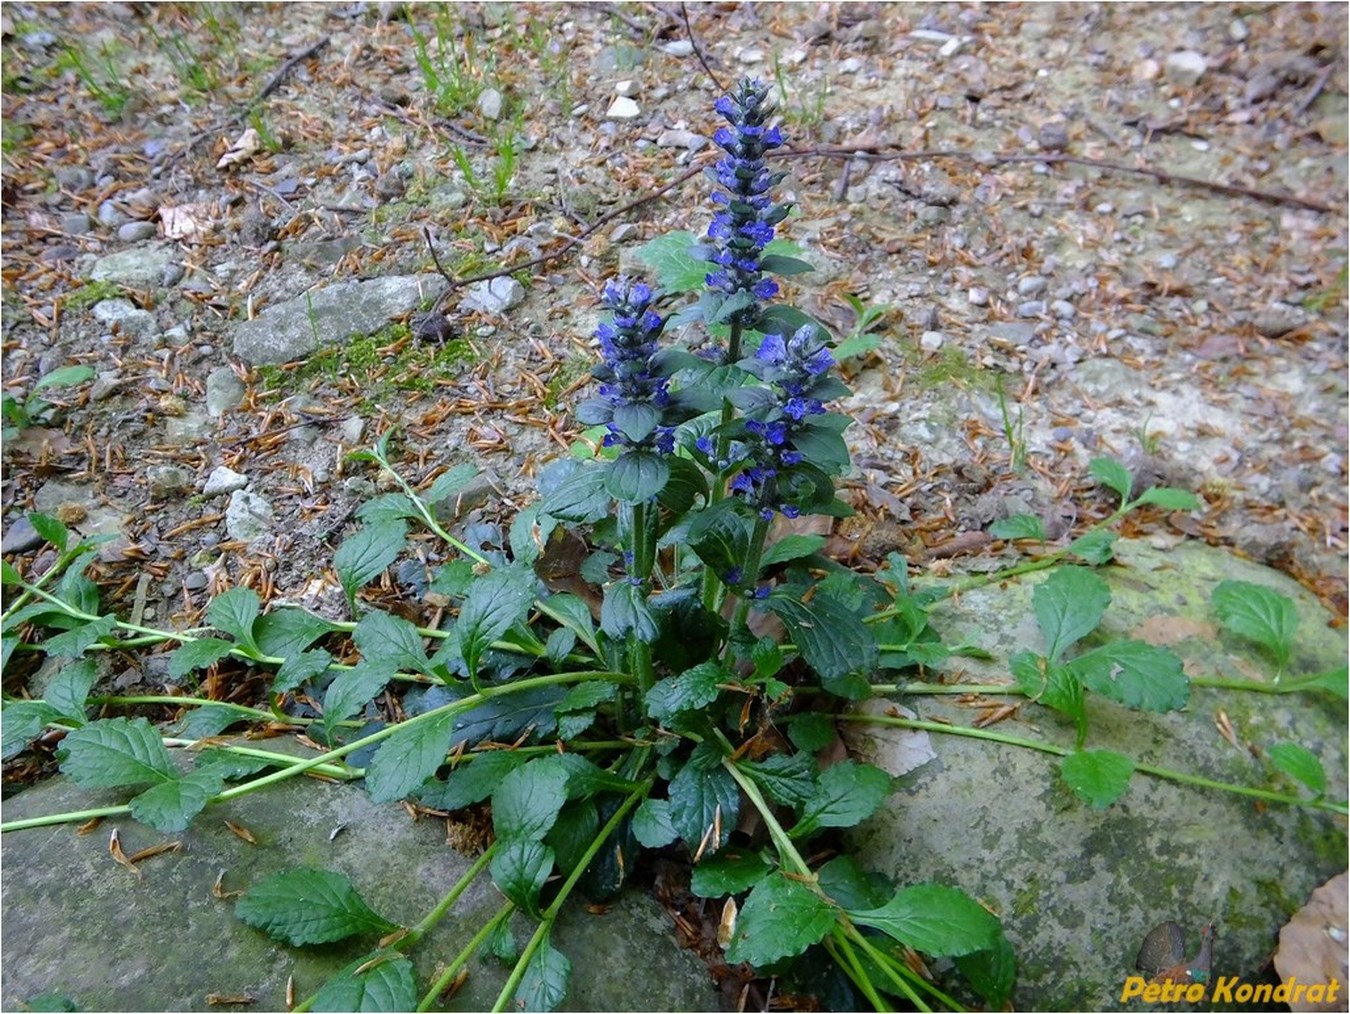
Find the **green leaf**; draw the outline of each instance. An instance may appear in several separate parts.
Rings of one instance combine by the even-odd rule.
[[[465,461],[452,467],[438,477],[427,491],[419,495],[427,505],[434,505],[456,493],[473,481],[481,471],[478,467]]]
[[[1017,680],[1020,689],[1031,699],[1072,718],[1082,732],[1086,727],[1086,715],[1083,702],[1082,685],[1079,678],[1067,666],[1049,663],[1047,659],[1030,652],[1019,652],[1009,660],[1011,672]]]
[[[658,502],[676,516],[681,516],[688,512],[700,498],[706,500],[709,494],[707,478],[702,469],[690,459],[679,457],[667,457],[666,461],[670,469],[669,479],[658,495]]]
[[[216,638],[206,637],[182,643],[169,657],[168,673],[174,680],[181,679],[194,670],[207,667],[229,654],[235,643]]]
[[[738,915],[736,927],[726,953],[727,963],[748,962],[753,965],[763,966],[783,958],[794,957],[821,940],[835,923],[836,910],[805,884],[776,872],[768,875],[754,887]]]
[[[815,270],[813,265],[806,261],[797,258],[779,255],[768,254],[760,258],[760,266],[761,270],[783,276],[791,276],[811,272]]]
[[[788,729],[789,738],[799,750],[811,753],[822,749],[834,741],[837,735],[834,719],[829,715],[819,712],[806,712],[791,717]]]
[[[661,800],[648,798],[641,803],[634,813],[631,829],[636,840],[646,848],[655,849],[663,847],[671,843],[678,837],[678,833],[670,820],[668,800]]]
[[[323,702],[323,715],[325,724],[330,731],[340,722],[349,718],[380,692],[394,675],[391,668],[367,664],[363,660],[351,669],[339,672],[326,689]]]
[[[247,587],[238,587],[229,590],[213,599],[206,611],[206,621],[213,627],[234,637],[243,646],[258,653],[258,646],[252,629],[260,611],[260,601],[256,592]]]
[[[761,881],[774,867],[758,853],[737,851],[720,853],[696,864],[691,875],[690,890],[695,896],[709,898],[741,893]]]
[[[929,883],[901,889],[886,905],[873,910],[848,912],[854,922],[880,930],[905,945],[935,957],[965,955],[997,947],[1002,930],[998,920],[960,889]]]
[[[658,495],[664,488],[670,477],[671,471],[665,459],[655,453],[638,450],[627,450],[605,468],[605,489],[615,500],[625,503],[636,504],[645,502]]]
[[[22,576],[16,568],[7,561],[0,560],[0,585],[8,586],[12,585],[21,584],[23,580]]]
[[[689,533],[689,544],[699,558],[722,580],[748,556],[750,532],[746,522],[736,511],[734,503],[728,499],[709,506],[695,515]]]
[[[22,1001],[22,1009],[31,1012],[75,1012],[79,1009],[71,998],[61,993],[51,992],[32,997]]]
[[[175,779],[177,775],[160,736],[145,718],[128,719],[122,717],[95,721],[66,735],[59,754],[64,755],[60,767],[62,773],[84,788],[111,788],[150,783],[155,784]]]
[[[333,564],[349,602],[354,602],[356,592],[384,571],[394,560],[403,548],[407,532],[407,525],[401,519],[363,526],[359,531],[345,539],[334,554]]]
[[[1057,569],[1034,590],[1032,603],[1034,612],[1047,644],[1047,656],[1051,662],[1058,662],[1065,649],[1096,629],[1111,600],[1110,592],[1104,580],[1094,573],[1081,567],[1068,566]]]
[[[325,649],[313,649],[288,656],[278,669],[270,689],[271,694],[282,694],[295,689],[308,680],[327,671],[332,662],[332,656]]]
[[[499,921],[483,947],[493,956],[504,963],[513,964],[517,960],[520,954],[520,949],[512,932],[509,918]]]
[[[760,761],[741,761],[737,767],[747,774],[777,802],[796,808],[814,798],[818,791],[816,762],[812,755],[804,752],[793,755],[779,753]]]
[[[558,757],[545,757],[533,761],[508,773],[492,795],[492,813],[494,830],[498,838],[504,840],[541,840],[554,822],[567,796],[568,771]]]
[[[829,860],[816,871],[818,885],[833,902],[843,908],[856,909],[869,909],[883,906],[891,896],[893,887],[885,877],[877,873],[865,871],[852,855],[844,854]]]
[[[320,637],[340,629],[336,624],[299,608],[291,607],[280,607],[259,618],[254,624],[253,630],[257,645],[263,654],[288,659],[307,648]]]
[[[227,749],[214,747],[196,752],[195,771],[210,771],[218,774],[223,781],[238,781],[281,762],[265,758],[242,755]]]
[[[181,721],[176,731],[181,738],[196,739],[207,738],[218,735],[232,724],[245,720],[241,714],[229,708],[209,704],[192,709]]]
[[[103,616],[48,639],[42,643],[42,648],[49,657],[79,657],[91,646],[111,634],[116,627],[115,616]]]
[[[786,536],[768,548],[763,556],[761,567],[765,568],[811,555],[820,551],[828,540],[822,535],[811,535],[793,534]]]
[[[356,518],[369,524],[376,524],[418,517],[419,513],[413,502],[406,494],[399,492],[390,492],[378,496],[360,506],[356,512]]]
[[[1169,649],[1131,640],[1110,642],[1082,655],[1068,663],[1068,668],[1086,686],[1093,691],[1132,708],[1161,712],[1179,710],[1185,706],[1189,698],[1190,686],[1179,657]]]
[[[579,465],[542,499],[542,512],[560,520],[579,523],[590,523],[600,520],[608,514],[611,501],[606,489],[607,468],[599,465]]]
[[[954,960],[957,967],[976,991],[986,998],[989,1010],[1004,1010],[1011,995],[1016,976],[1016,957],[1012,945],[1000,928],[999,943],[993,948],[958,956]]]
[[[77,385],[93,379],[96,375],[96,370],[91,366],[82,364],[62,367],[53,370],[44,375],[33,385],[30,394],[36,394],[45,389],[53,387],[68,387]]]
[[[315,997],[310,1009],[321,1012],[397,1012],[413,1010],[419,1000],[411,962],[397,951],[384,950],[368,954],[347,965],[325,983]],[[360,974],[355,973],[364,966],[369,966]]]
[[[659,722],[667,722],[679,712],[704,708],[714,700],[720,692],[718,684],[734,681],[734,675],[717,663],[705,662],[687,670],[677,676],[660,680],[647,694],[645,700],[648,715]]]
[[[414,625],[408,621],[380,610],[372,610],[363,616],[352,633],[352,638],[361,652],[362,658],[370,663],[387,666],[400,671],[427,674],[431,669],[421,636]]]
[[[274,874],[255,886],[236,902],[235,910],[237,917],[247,924],[262,930],[273,938],[297,946],[333,942],[359,934],[385,934],[398,927],[372,911],[361,898],[346,876],[337,872],[311,868],[302,868]]]
[[[1038,516],[1024,513],[1014,515],[996,522],[989,527],[989,533],[992,537],[1005,540],[1032,539],[1044,542],[1047,538],[1043,522]]]
[[[1144,491],[1135,503],[1140,505],[1151,504],[1170,511],[1183,510],[1199,510],[1204,507],[1195,494],[1186,490],[1168,487],[1152,487]]]
[[[864,820],[879,808],[891,791],[892,778],[883,770],[874,766],[846,760],[828,768],[819,775],[816,793],[804,804],[801,818],[789,833],[792,838],[805,838],[823,827],[852,827]]]
[[[589,798],[566,804],[560,812],[557,820],[545,838],[544,843],[554,850],[555,864],[562,875],[570,875],[580,862],[600,827],[600,822],[595,803]]]
[[[869,693],[868,675],[876,669],[878,652],[875,636],[855,613],[826,593],[817,594],[807,604],[788,594],[776,593],[766,601],[767,608],[784,622],[803,658],[820,677],[822,687],[832,694],[850,699],[859,699]]]
[[[49,684],[45,693],[45,700],[62,715],[73,719],[82,724],[85,722],[86,699],[98,676],[97,666],[93,659],[83,659],[65,665]]]
[[[515,565],[496,569],[476,580],[465,597],[455,629],[461,653],[470,674],[476,679],[478,665],[483,653],[515,624],[526,618],[534,599],[535,576],[529,568]]]
[[[4,704],[0,717],[0,741],[4,742],[0,755],[5,761],[17,755],[54,720],[61,716],[59,712],[44,701],[11,701]]]
[[[1113,490],[1120,496],[1122,503],[1128,501],[1133,480],[1128,470],[1119,461],[1106,457],[1099,457],[1092,460],[1089,464],[1089,469],[1092,475],[1102,484]]]
[[[1303,677],[1295,682],[1286,682],[1285,687],[1290,689],[1305,690],[1324,690],[1344,699],[1350,696],[1350,667],[1342,666],[1310,677]]]
[[[883,344],[882,339],[879,335],[873,333],[852,335],[839,342],[832,351],[836,362],[842,362],[848,359],[862,357],[879,348]]]
[[[539,895],[554,866],[554,850],[541,841],[530,839],[516,839],[499,842],[489,868],[493,881],[505,896],[527,914],[535,918],[539,917]]]
[[[1094,809],[1104,810],[1126,793],[1134,768],[1134,761],[1125,755],[1107,750],[1078,751],[1063,758],[1061,762],[1061,774],[1065,782],[1076,795]]]
[[[599,680],[575,685],[569,689],[556,709],[559,713],[588,710],[616,698],[618,689],[615,684]]]
[[[456,714],[451,712],[435,718],[404,726],[390,736],[379,748],[366,768],[366,786],[374,802],[390,802],[401,799],[422,785],[446,759],[453,735]]]
[[[731,775],[720,766],[705,769],[694,757],[671,779],[668,789],[670,822],[692,852],[709,856],[727,842],[739,816],[739,789]],[[714,827],[720,828],[720,834],[715,837],[710,834]]]
[[[706,262],[695,259],[690,252],[699,240],[691,232],[671,232],[660,236],[638,247],[635,252],[637,258],[653,270],[660,288],[673,293],[684,293],[702,290],[710,268]]]
[[[69,541],[70,531],[60,520],[53,516],[38,512],[28,512],[27,519],[39,536],[52,545],[60,552],[65,552]]]
[[[462,760],[443,782],[426,782],[418,794],[422,803],[430,808],[454,811],[478,803],[492,795],[508,773],[523,765],[527,758],[511,751],[492,751],[470,755],[472,759]]]
[[[622,580],[606,586],[603,596],[601,614],[601,630],[614,639],[623,639],[631,635],[645,643],[650,643],[656,639],[660,632],[643,589]]]
[[[566,996],[572,967],[569,958],[553,947],[547,933],[528,962],[514,998],[517,1006],[526,1011],[552,1011],[560,1005]]]
[[[1270,760],[1277,768],[1292,777],[1318,795],[1322,795],[1326,789],[1326,775],[1322,763],[1314,753],[1301,745],[1291,742],[1283,742],[1272,745],[1267,751]]]
[[[130,811],[133,818],[164,833],[175,833],[186,829],[190,822],[223,787],[223,774],[219,771],[208,768],[195,770],[186,775],[150,788],[131,800]]]
[[[1218,584],[1212,593],[1211,602],[1223,626],[1234,633],[1258,643],[1272,652],[1281,670],[1287,666],[1299,620],[1298,613],[1292,600],[1268,587],[1245,581],[1226,580]]]
[[[1114,555],[1114,545],[1118,537],[1116,533],[1105,529],[1097,529],[1086,533],[1072,541],[1067,547],[1067,551],[1093,566],[1099,566],[1110,562]]]

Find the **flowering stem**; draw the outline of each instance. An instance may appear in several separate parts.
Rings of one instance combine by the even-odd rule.
[[[633,557],[630,574],[633,579],[642,581],[644,589],[650,589],[650,578],[654,563],[654,541],[650,521],[655,517],[649,513],[647,502],[641,502],[624,511],[630,522],[629,544]],[[655,682],[650,645],[642,641],[635,635],[630,635],[630,660],[637,678],[640,711],[644,708],[645,695]]]
[[[771,522],[758,517],[752,532],[751,542],[744,565],[743,578],[751,587],[741,594],[733,620],[731,628],[733,632],[745,625],[759,572],[767,535]]]

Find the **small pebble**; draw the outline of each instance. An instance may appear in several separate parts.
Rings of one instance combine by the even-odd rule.
[[[1072,304],[1064,300],[1056,300],[1049,305],[1051,310],[1057,318],[1064,320],[1072,320],[1076,315],[1076,309]]]
[[[674,129],[669,129],[662,132],[658,137],[656,143],[658,147],[669,148],[684,148],[692,152],[698,151],[707,144],[707,138],[700,134],[688,130]]]
[[[143,221],[130,221],[117,228],[117,238],[124,242],[132,243],[155,237],[158,228],[153,222]]]
[[[190,574],[184,579],[184,587],[190,591],[200,591],[206,589],[209,584],[209,580],[204,573],[198,571]]]
[[[610,241],[614,244],[625,242],[637,236],[639,232],[638,226],[633,223],[622,223],[614,228],[610,234]]]
[[[34,549],[42,545],[44,540],[36,531],[26,517],[20,517],[7,526],[0,544],[0,552],[9,553],[19,553]]]
[[[631,120],[641,115],[640,106],[632,99],[625,96],[617,96],[610,105],[606,113],[607,118],[613,120]]]
[[[1019,317],[1027,318],[1032,317],[1037,317],[1045,313],[1046,309],[1046,303],[1042,300],[1030,300],[1022,303],[1018,306],[1017,313]]]
[[[660,51],[670,56],[677,57],[685,57],[694,54],[694,47],[692,42],[686,39],[682,39],[665,43],[659,46]]]
[[[481,92],[478,99],[478,111],[487,120],[495,121],[499,119],[502,113],[504,100],[501,92],[494,88],[488,87]]]
[[[1042,125],[1037,135],[1037,143],[1042,150],[1051,151],[1060,151],[1067,148],[1069,142],[1067,126],[1063,121],[1053,121]]]
[[[980,287],[971,287],[968,291],[967,296],[968,300],[972,305],[982,307],[988,305],[989,299],[989,293],[987,289]]]
[[[1208,66],[1205,57],[1200,53],[1193,50],[1182,50],[1171,54],[1166,58],[1165,75],[1168,81],[1181,87],[1194,87],[1204,75]]]
[[[618,82],[615,86],[615,93],[620,96],[632,98],[638,94],[640,90],[638,83],[632,79],[626,79]]]
[[[1023,278],[1018,282],[1017,289],[1018,294],[1025,297],[1038,295],[1045,290],[1048,281],[1042,276],[1031,275]]]
[[[927,351],[934,352],[939,350],[944,344],[946,337],[942,332],[930,330],[923,332],[920,341],[920,347]]]
[[[61,231],[70,236],[79,236],[89,232],[92,227],[92,222],[88,215],[83,213],[72,213],[61,216]]]
[[[111,200],[106,200],[100,204],[97,213],[97,219],[100,224],[108,228],[116,228],[127,220],[127,216],[119,210]]]
[[[744,64],[751,65],[763,62],[765,55],[762,49],[751,47],[740,51],[737,55],[737,59]]]
[[[225,466],[218,466],[210,474],[206,480],[202,491],[204,495],[209,497],[231,493],[248,485],[247,477]]]

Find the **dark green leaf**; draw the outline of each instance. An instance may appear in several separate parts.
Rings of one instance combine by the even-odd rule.
[[[830,860],[816,871],[819,886],[832,901],[841,907],[851,909],[871,909],[883,906],[893,893],[893,887],[881,874],[865,872],[853,856],[845,854]]]
[[[808,324],[820,325],[813,318],[798,310],[785,304],[774,303],[768,306],[754,322],[753,327],[764,334],[776,334],[789,335]]]
[[[720,766],[706,769],[691,758],[669,783],[669,821],[692,852],[710,856],[727,842],[739,816],[739,790],[732,776]],[[714,837],[711,833],[715,826],[721,833]]]
[[[1132,478],[1128,470],[1119,462],[1113,459],[1105,457],[1099,457],[1092,460],[1089,464],[1089,469],[1091,473],[1098,482],[1113,490],[1120,496],[1122,503],[1128,500],[1132,484]]]
[[[381,692],[394,674],[391,668],[361,662],[350,669],[339,672],[329,685],[323,697],[324,721],[330,730],[339,722],[348,719]]]
[[[128,719],[120,717],[95,721],[67,735],[63,741],[61,771],[83,788],[110,788],[149,783],[155,784],[175,779],[176,772],[159,735],[145,718]]]
[[[508,899],[529,915],[537,918],[539,914],[539,895],[554,867],[554,850],[539,840],[517,839],[498,843],[497,851],[490,863],[490,873],[495,884]]]
[[[755,886],[739,912],[734,933],[726,952],[727,963],[748,962],[753,965],[762,966],[781,959],[798,955],[822,939],[836,921],[836,910],[801,881],[789,879],[780,872],[773,872]]]
[[[595,522],[607,516],[611,501],[606,489],[607,468],[603,466],[582,464],[578,466],[551,491],[542,498],[542,512],[560,520],[581,523]]]
[[[690,529],[689,545],[698,556],[718,577],[723,579],[746,559],[749,550],[750,532],[746,521],[737,513],[732,500],[722,500],[697,513]]]
[[[544,843],[554,850],[556,866],[561,874],[569,876],[581,861],[601,825],[594,801],[589,798],[568,803],[562,808],[555,823],[544,839]]]
[[[93,659],[82,659],[64,666],[48,685],[44,699],[62,715],[73,719],[82,724],[85,720],[86,699],[98,676],[97,666]]]
[[[60,552],[64,552],[67,548],[70,532],[68,528],[57,518],[40,512],[28,512],[27,519],[39,536],[52,545]]]
[[[417,508],[406,494],[398,492],[390,492],[378,496],[360,506],[356,512],[356,518],[369,524],[376,524],[419,517]]]
[[[196,669],[208,667],[227,655],[234,647],[233,642],[215,638],[205,637],[192,641],[185,642],[170,654],[168,670],[171,677],[177,681]]]
[[[1030,514],[1017,514],[996,522],[989,527],[989,534],[994,538],[1007,540],[1026,539],[1034,539],[1043,542],[1047,539],[1043,522],[1038,516]]]
[[[41,645],[47,656],[77,658],[94,644],[107,637],[116,629],[116,619],[110,615],[101,617],[58,635],[49,638]]]
[[[257,645],[263,654],[288,659],[307,648],[319,638],[340,628],[329,621],[299,608],[281,607],[273,610],[256,621],[253,629]]]
[[[814,753],[835,741],[837,734],[834,719],[829,715],[818,712],[807,712],[793,716],[788,727],[788,735],[794,746],[803,752]]]
[[[697,245],[697,239],[691,232],[670,232],[657,237],[637,248],[635,252],[638,259],[650,267],[655,274],[660,288],[673,293],[695,292],[703,288],[706,276],[710,269],[707,263],[692,256],[691,249]]]
[[[1301,745],[1291,742],[1283,742],[1272,745],[1267,751],[1270,760],[1277,768],[1298,781],[1318,795],[1324,794],[1327,786],[1325,770],[1316,754]]]
[[[794,534],[786,536],[769,547],[764,554],[761,567],[766,568],[782,563],[808,556],[820,551],[827,541],[824,536]]]
[[[52,992],[29,998],[22,1002],[22,1009],[31,1012],[75,1012],[79,1009],[71,998],[61,993]]]
[[[793,755],[775,754],[761,761],[742,761],[738,766],[774,799],[781,804],[797,808],[815,797],[817,790],[817,766],[813,756],[804,752]]]
[[[496,958],[503,962],[513,964],[519,957],[520,949],[512,932],[509,919],[505,919],[497,923],[485,944],[485,949]]]
[[[177,734],[183,738],[192,739],[208,738],[219,734],[231,725],[244,719],[237,711],[221,706],[207,704],[190,710],[178,725]]]
[[[288,656],[279,668],[270,689],[271,694],[282,694],[297,688],[308,680],[325,672],[332,663],[332,656],[325,649],[314,649]]]
[[[446,597],[455,598],[463,597],[475,579],[474,566],[469,560],[453,560],[433,569],[432,578],[428,590]]]
[[[54,720],[60,717],[56,709],[43,701],[11,701],[4,704],[0,717],[2,728],[0,735],[3,745],[0,757],[6,760],[17,755]]]
[[[648,798],[640,804],[634,814],[631,829],[637,841],[645,847],[654,849],[663,847],[676,840],[678,833],[669,819],[669,801]]]
[[[490,645],[527,616],[534,599],[535,576],[528,567],[514,565],[493,570],[475,581],[464,600],[455,629],[461,653],[470,674],[476,674],[480,659]]]
[[[709,490],[706,475],[691,459],[679,457],[669,457],[665,459],[670,469],[670,477],[658,495],[660,504],[676,515],[682,515],[689,511],[700,498],[706,500],[709,494]]]
[[[1194,493],[1185,490],[1167,487],[1150,487],[1140,496],[1137,503],[1141,505],[1149,504],[1158,506],[1165,510],[1174,511],[1186,511],[1203,509],[1203,505]]]
[[[1061,774],[1065,782],[1076,795],[1094,809],[1103,810],[1119,799],[1128,790],[1130,779],[1134,770],[1134,762],[1127,756],[1108,750],[1078,751],[1063,758],[1061,762]]]
[[[420,495],[422,500],[429,505],[434,505],[456,493],[473,481],[481,470],[476,466],[465,461],[452,467],[438,477],[427,491]]]
[[[568,770],[557,756],[537,759],[508,773],[492,795],[494,832],[500,840],[542,839],[552,825],[567,797]]]
[[[211,798],[221,791],[223,784],[223,774],[209,768],[196,770],[186,775],[154,786],[131,800],[130,811],[133,818],[164,833],[174,833],[184,830]]]
[[[22,576],[16,568],[7,561],[0,560],[0,585],[7,586],[21,584],[23,580]]]
[[[815,271],[814,267],[808,262],[797,258],[770,254],[760,258],[760,267],[762,271],[773,273],[782,276],[790,276]]]
[[[219,775],[223,781],[237,781],[282,762],[269,760],[265,758],[243,755],[227,749],[213,747],[196,752],[195,771],[211,771]]]
[[[406,620],[380,610],[372,610],[363,616],[352,633],[352,638],[361,652],[362,658],[371,664],[387,666],[399,671],[426,674],[430,672],[430,666],[421,636],[414,625]]]
[[[302,868],[272,875],[248,891],[236,902],[235,911],[238,918],[274,938],[295,946],[333,942],[358,934],[371,933],[385,934],[398,927],[376,914],[366,905],[345,875],[332,871],[309,868]]]
[[[639,450],[629,450],[623,453],[606,467],[605,488],[612,497],[620,502],[634,504],[642,503],[660,494],[670,477],[670,468],[665,459],[658,454]]]
[[[617,688],[615,684],[600,680],[577,684],[568,690],[556,709],[559,713],[592,709],[602,703],[613,700],[617,695]]]
[[[830,416],[816,416],[793,434],[792,442],[796,449],[804,455],[807,461],[831,474],[836,474],[848,465],[850,456],[847,446],[837,427],[826,422]]]
[[[1112,641],[1072,660],[1067,666],[1083,684],[1093,691],[1132,708],[1162,712],[1179,710],[1185,706],[1189,698],[1189,680],[1184,674],[1181,659],[1169,649],[1137,641]]]
[[[512,559],[517,562],[532,566],[536,563],[558,522],[551,516],[543,514],[541,502],[537,501],[524,509],[517,512],[510,526],[509,537]]]
[[[1104,580],[1094,573],[1081,567],[1068,566],[1057,569],[1034,590],[1032,602],[1033,609],[1047,645],[1046,657],[1057,663],[1065,649],[1096,629],[1111,600],[1110,592]]]
[[[356,592],[384,571],[394,560],[403,548],[407,532],[406,523],[400,519],[365,525],[356,533],[344,539],[333,556],[333,564],[349,601],[354,601]]]
[[[455,714],[451,712],[437,717],[405,725],[389,737],[379,748],[366,768],[366,786],[374,802],[390,802],[401,799],[423,784],[445,760],[452,739]]]
[[[705,314],[704,319],[710,326],[730,321],[734,316],[747,308],[755,305],[756,299],[752,293],[746,290],[740,290],[722,299],[714,313]]]
[[[546,935],[528,962],[514,998],[517,1006],[527,1011],[547,1012],[556,1009],[565,998],[570,979],[571,965],[569,959],[554,947]]]
[[[648,692],[645,699],[648,715],[659,722],[667,722],[676,714],[682,711],[701,709],[715,700],[719,692],[718,683],[734,682],[734,675],[716,663],[705,662],[678,675],[661,680]]]
[[[622,639],[632,635],[645,643],[653,642],[660,632],[643,589],[622,580],[605,587],[601,613],[601,629],[609,636],[616,639]]]
[[[801,818],[789,833],[794,838],[805,838],[823,827],[852,827],[869,817],[884,801],[891,791],[891,777],[884,771],[874,766],[846,760],[828,768],[819,774],[816,793],[803,805]]]
[[[997,919],[960,889],[929,883],[901,889],[886,905],[873,910],[848,912],[854,922],[878,929],[905,945],[935,957],[964,955],[997,947],[1002,928]]]
[[[1010,659],[1010,669],[1024,693],[1031,699],[1073,718],[1081,729],[1086,721],[1082,696],[1082,685],[1078,677],[1066,666],[1050,663],[1042,657],[1030,652],[1019,652]]]
[[[219,630],[229,634],[242,645],[256,651],[258,646],[252,629],[260,611],[260,601],[256,592],[247,587],[238,587],[229,590],[214,598],[206,610],[207,623]]]
[[[1257,642],[1272,652],[1282,669],[1288,662],[1299,620],[1298,613],[1292,600],[1268,587],[1250,582],[1227,580],[1216,586],[1211,598],[1215,611],[1224,627],[1241,636]]]
[[[493,751],[471,755],[473,759],[461,761],[443,782],[430,782],[423,785],[417,796],[424,805],[434,809],[457,810],[485,800],[495,791],[507,774],[524,764],[527,758],[511,751]]]
[[[1067,547],[1067,551],[1094,566],[1099,566],[1110,562],[1114,555],[1114,545],[1117,539],[1117,533],[1104,529],[1097,529],[1073,540]]]
[[[958,956],[954,960],[957,967],[974,989],[987,999],[989,1010],[1005,1010],[1016,978],[1016,957],[1012,945],[1000,928],[999,943],[993,948]]]
[[[310,1009],[319,1012],[398,1012],[414,1010],[418,1000],[411,962],[397,951],[385,950],[365,955],[343,968],[319,990]],[[356,974],[364,965],[367,969],[360,974]]]
[[[773,868],[760,854],[740,851],[719,853],[696,864],[692,872],[690,890],[696,896],[713,898],[731,894],[738,894],[749,889],[763,879]]]
[[[595,648],[595,632],[594,623],[588,606],[580,596],[565,592],[551,594],[544,602],[548,609],[549,613],[589,645]]]
[[[766,602],[767,607],[784,622],[803,658],[820,677],[822,687],[834,695],[858,700],[869,692],[868,675],[876,669],[878,650],[873,632],[850,610],[827,594],[817,594],[807,604],[783,593],[775,593]]]
[[[490,700],[468,711],[461,713],[456,722],[455,742],[473,746],[485,741],[512,742],[529,729],[539,736],[548,736],[556,726],[556,708],[566,692],[559,687],[546,686]]]

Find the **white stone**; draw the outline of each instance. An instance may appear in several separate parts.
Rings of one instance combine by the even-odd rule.
[[[640,89],[637,82],[631,79],[626,79],[619,82],[615,85],[615,91],[617,95],[625,97],[633,97],[637,95]]]
[[[225,466],[218,466],[210,474],[206,480],[202,491],[204,495],[208,497],[230,493],[244,488],[248,483],[247,477]]]
[[[269,534],[273,527],[275,516],[271,505],[263,496],[240,489],[233,493],[226,511],[226,528],[231,538],[247,542]]]
[[[934,352],[939,350],[945,342],[945,335],[937,331],[924,331],[920,340],[920,347],[927,351]]]
[[[967,297],[969,302],[975,306],[986,306],[989,301],[989,295],[988,290],[982,287],[972,287],[968,290]]]
[[[486,119],[494,121],[500,118],[503,107],[503,97],[500,91],[494,88],[486,88],[480,94],[478,100],[478,108],[481,115]]]
[[[640,107],[633,99],[619,94],[611,103],[606,113],[607,119],[620,120],[630,120],[638,117],[641,113]]]
[[[464,311],[477,311],[492,314],[501,314],[522,302],[526,293],[520,282],[507,276],[501,276],[477,283],[470,288],[468,294],[459,302],[459,310]]]
[[[684,57],[694,54],[694,47],[692,41],[685,39],[680,40],[676,40],[662,44],[659,48],[664,54],[676,57]]]
[[[1181,87],[1191,87],[1197,84],[1205,73],[1208,67],[1206,59],[1201,53],[1191,50],[1182,50],[1171,54],[1166,58],[1165,71],[1167,80]]]

